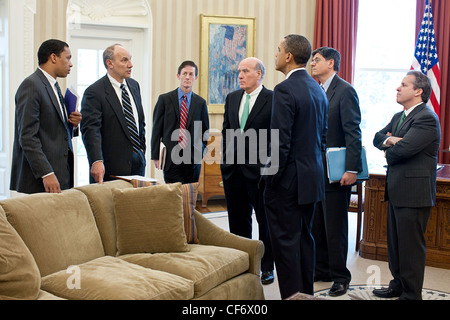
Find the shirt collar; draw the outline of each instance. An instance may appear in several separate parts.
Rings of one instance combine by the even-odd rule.
[[[328,88],[330,87],[331,83],[336,75],[336,73],[333,74],[333,75],[328,78],[325,82],[325,83],[322,84],[322,86],[325,92],[327,92]]]
[[[112,85],[118,88],[121,88],[121,85],[124,84],[126,87],[127,85],[126,81],[125,81],[122,83],[120,83],[115,79],[108,73],[107,75]]]
[[[57,80],[44,70],[43,69],[39,67],[39,70],[42,71],[42,72],[46,78],[47,78],[49,82],[52,87],[56,85]]]
[[[422,102],[412,107],[407,110],[404,111],[405,113],[406,118],[416,107],[424,103],[422,103]]]
[[[287,74],[286,79],[287,79],[295,72],[301,70],[307,70],[304,68],[297,68],[292,70]]]
[[[187,103],[189,104],[191,100],[192,94],[193,92],[192,91],[186,94],[182,91],[180,87],[178,89],[178,100],[181,101],[181,100],[185,94],[187,98]]]
[[[252,98],[259,95],[261,92],[263,88],[263,85],[259,85],[261,86],[257,87],[254,91],[249,94],[251,97]],[[244,90],[244,94],[247,95],[247,94]]]

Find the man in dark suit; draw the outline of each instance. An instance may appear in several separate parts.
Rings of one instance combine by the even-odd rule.
[[[374,295],[385,298],[398,297],[403,300],[421,300],[426,258],[426,245],[425,234],[432,207],[436,204],[436,190],[437,160],[441,137],[440,125],[438,117],[432,109],[426,105],[431,95],[431,83],[428,77],[417,71],[412,71],[407,74],[398,90],[397,101],[405,110],[394,115],[390,123],[375,135],[374,146],[385,152],[388,167],[386,185],[386,200],[389,201],[387,231],[389,267],[394,279],[390,283],[388,288],[374,290]]]
[[[305,67],[311,56],[311,45],[305,37],[298,35],[288,35],[281,41],[276,58],[276,69],[285,74],[287,79],[275,87],[273,99],[273,110],[271,122],[272,135],[271,144],[271,170],[277,171],[275,175],[265,176],[266,184],[264,196],[272,246],[279,282],[281,297],[285,299],[298,293],[313,294],[315,247],[311,231],[313,217],[316,204],[324,199],[324,170],[322,162],[322,153],[325,149],[327,129],[328,100],[324,92],[317,83],[307,72]],[[274,132],[279,132],[279,140],[274,137]],[[279,149],[279,160],[275,155]]]
[[[93,84],[85,91],[82,102],[82,109],[83,119],[81,123],[81,130],[91,169],[91,183],[101,183],[112,180],[112,176],[145,175],[146,162],[145,157],[146,148],[145,131],[145,120],[139,85],[131,76],[133,65],[131,61],[131,54],[121,45],[117,44],[109,47],[104,51],[103,57],[105,66],[108,74]]]
[[[257,188],[261,177],[261,169],[267,160],[270,137],[270,123],[272,108],[272,100],[273,92],[265,88],[262,84],[265,74],[265,68],[262,62],[256,58],[246,58],[239,64],[239,80],[241,89],[228,95],[226,99],[222,136],[223,148],[221,169],[227,206],[230,232],[243,237],[252,239],[252,217],[254,209],[259,227],[259,239],[265,244],[265,253],[261,262],[261,282],[268,285],[274,281],[273,269],[274,265],[268,228],[263,199],[263,188]]]
[[[206,146],[206,141],[208,140],[209,118],[206,101],[192,91],[195,82],[198,78],[198,67],[193,61],[184,61],[179,67],[177,76],[180,83],[180,87],[173,91],[160,96],[155,106],[153,118],[153,127],[151,143],[151,156],[156,168],[160,169],[160,150],[161,142],[166,146],[166,158],[163,170],[165,182],[170,183],[180,182],[184,184],[198,182],[201,169],[201,164]]]
[[[74,184],[73,179],[74,162],[72,142],[73,134],[68,124],[78,127],[82,115],[78,112],[68,113],[57,78],[66,78],[70,72],[72,66],[70,49],[67,43],[57,40],[48,40],[41,45],[38,54],[39,68],[20,85],[16,94],[15,135],[11,175],[11,190],[28,194],[44,192],[53,193],[59,193],[63,190],[72,188]]]
[[[351,279],[351,274],[346,265],[348,250],[348,212],[350,201],[352,185],[357,182],[357,173],[362,170],[361,156],[362,148],[360,123],[361,117],[358,95],[352,86],[337,75],[340,68],[341,54],[333,48],[323,47],[313,51],[312,68],[312,75],[319,80],[329,100],[327,148],[336,147],[346,147],[346,171],[339,182],[330,184],[328,179],[325,152],[323,155],[325,171],[325,184],[326,200],[319,203],[316,209],[313,226],[313,234],[316,244],[316,269],[315,280],[334,281],[329,293],[330,296],[340,296],[346,293]]]

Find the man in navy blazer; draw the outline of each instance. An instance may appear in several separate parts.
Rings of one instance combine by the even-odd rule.
[[[258,223],[259,239],[264,243],[265,253],[261,262],[261,283],[270,285],[274,280],[273,270],[274,264],[263,199],[263,188],[258,188],[258,184],[261,178],[261,169],[267,161],[268,151],[270,140],[270,124],[272,109],[272,102],[273,92],[262,85],[265,74],[264,64],[259,59],[251,57],[243,60],[239,66],[239,80],[241,89],[231,93],[226,97],[222,137],[223,147],[221,169],[227,206],[230,232],[243,237],[252,239],[252,217],[254,209]]]
[[[44,42],[39,48],[38,57],[39,68],[22,83],[16,92],[15,131],[11,176],[11,190],[27,194],[44,192],[57,193],[73,187],[74,159],[72,144],[72,132],[69,128],[69,124],[77,128],[81,120],[81,115],[78,111],[68,115],[64,100],[59,98],[60,87],[57,81],[57,77],[66,78],[72,66],[70,49],[66,42],[52,39]]]
[[[145,118],[142,104],[139,84],[131,78],[132,67],[131,55],[122,45],[116,44],[105,49],[103,56],[105,66],[108,74],[93,84],[85,91],[82,102],[82,111],[83,119],[81,123],[81,128],[83,140],[86,149],[91,170],[90,183],[101,183],[112,180],[113,176],[145,175],[146,162],[145,157],[146,148],[145,129]],[[128,96],[132,111],[132,116],[136,130],[130,128],[125,115],[124,96]]]
[[[322,153],[325,149],[327,130],[328,101],[324,92],[313,78],[306,72],[305,67],[311,56],[311,45],[305,37],[298,35],[288,35],[281,41],[276,58],[276,69],[285,74],[287,79],[275,87],[273,99],[273,110],[270,130],[279,132],[279,141],[275,141],[273,132],[271,143],[271,168],[278,169],[276,175],[265,176],[266,184],[264,196],[269,227],[281,295],[284,300],[298,292],[313,295],[315,249],[314,240],[311,234],[312,221],[316,204],[324,199],[324,170],[322,160]],[[275,156],[277,147],[279,150],[279,160]]]
[[[394,115],[390,123],[375,135],[374,146],[385,152],[388,167],[386,181],[386,200],[389,201],[387,231],[389,267],[394,279],[390,283],[388,288],[374,290],[374,294],[379,297],[386,298],[398,297],[402,300],[421,300],[426,258],[426,243],[425,234],[432,207],[436,204],[436,184],[438,152],[441,138],[441,131],[438,117],[434,111],[426,105],[431,95],[431,83],[427,76],[417,71],[410,71],[403,80],[401,85],[397,90],[397,102],[403,106],[405,110]]]
[[[161,142],[166,146],[166,154],[165,163],[163,168],[164,178],[166,183],[194,183],[199,181],[202,160],[208,139],[209,121],[208,111],[206,101],[192,91],[195,82],[198,78],[198,67],[193,61],[185,61],[179,66],[177,76],[181,86],[175,90],[160,96],[155,106],[153,117],[153,125],[151,143],[151,157],[155,164],[156,168],[160,169],[160,150]],[[189,144],[183,148],[180,142],[181,114],[183,99],[186,99],[187,108],[186,131],[185,143]]]
[[[327,175],[326,158],[324,154],[326,200],[318,205],[314,216],[313,233],[316,245],[316,267],[315,280],[334,281],[329,293],[330,296],[339,296],[346,293],[351,279],[351,274],[347,267],[348,241],[348,211],[350,202],[352,185],[356,183],[358,174],[362,169],[361,155],[362,149],[362,136],[360,127],[361,117],[358,95],[352,86],[337,75],[340,68],[341,54],[333,48],[323,47],[314,51],[311,64],[313,76],[319,80],[329,100],[328,123],[328,131],[326,148],[341,147],[346,147],[345,172],[338,183],[330,183]]]

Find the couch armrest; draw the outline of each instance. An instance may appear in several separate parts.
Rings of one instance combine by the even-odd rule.
[[[222,229],[203,216],[199,211],[194,211],[194,216],[198,232],[198,237],[200,244],[207,245],[232,248],[249,253],[249,272],[259,276],[260,274],[260,266],[264,251],[264,246],[262,242],[258,240],[252,240],[240,237]]]

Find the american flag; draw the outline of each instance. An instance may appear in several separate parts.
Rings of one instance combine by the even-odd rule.
[[[412,65],[411,70],[415,70],[420,71],[430,78],[432,85],[432,93],[430,101],[437,115],[440,116],[440,70],[435,37],[432,8],[430,0],[426,0],[426,5],[424,17],[416,45],[415,56]]]

